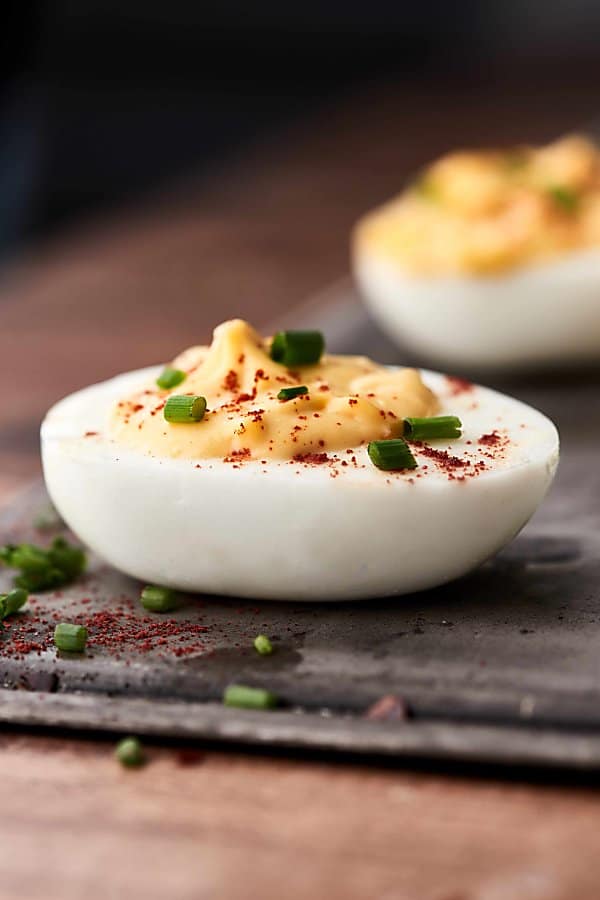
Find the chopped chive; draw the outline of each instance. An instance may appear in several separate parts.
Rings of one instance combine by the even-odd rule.
[[[300,386],[281,389],[277,395],[277,399],[284,401],[287,401],[295,398],[299,396],[308,394],[308,389],[305,385]]]
[[[437,202],[439,199],[439,191],[430,177],[424,175],[413,182],[413,189],[421,198],[430,202]]]
[[[58,528],[64,524],[59,514],[52,504],[49,503],[40,509],[34,519],[33,524],[35,529],[42,532]]]
[[[368,453],[371,460],[377,468],[388,471],[407,469],[413,469],[417,467],[417,463],[412,454],[406,442],[401,438],[381,441],[373,441],[368,444]]]
[[[411,440],[452,439],[459,438],[461,435],[462,424],[459,418],[455,416],[441,416],[437,417],[408,417],[403,420],[404,430],[404,437]]]
[[[177,594],[172,589],[149,585],[143,589],[140,599],[142,606],[146,609],[155,612],[167,612],[172,610],[178,606]]]
[[[527,153],[523,150],[518,148],[516,149],[510,150],[505,153],[503,159],[504,168],[508,171],[517,171],[524,168],[527,162]]]
[[[50,562],[48,556],[48,552],[43,549],[31,544],[24,543],[19,545],[7,545],[0,550],[0,556],[5,564],[10,567],[20,569],[24,572],[34,574],[46,572],[50,566]]]
[[[319,362],[324,350],[324,337],[320,331],[280,331],[274,336],[270,350],[271,358],[285,366],[290,367],[314,364]]]
[[[64,538],[59,537],[54,540],[49,552],[49,556],[52,563],[67,577],[71,580],[80,574],[84,569],[86,560],[84,551],[80,548],[68,544]]]
[[[54,642],[58,650],[70,652],[82,652],[86,645],[88,634],[87,629],[83,626],[70,623],[60,623],[56,625],[54,633]]]
[[[69,545],[63,537],[56,537],[48,549],[44,549],[32,544],[6,545],[0,548],[0,559],[6,566],[20,570],[20,574],[13,580],[16,586],[30,592],[58,588],[71,582],[84,570],[86,562],[85,553],[81,548]]]
[[[179,369],[166,366],[156,380],[156,384],[162,389],[172,389],[184,381],[187,376],[185,372]]]
[[[192,396],[184,395],[174,395],[168,398],[164,408],[164,418],[171,423],[194,423],[200,421],[204,416],[206,409],[206,401],[204,397],[197,395]]]
[[[270,640],[268,636],[261,634],[259,634],[254,640],[253,644],[256,651],[261,655],[268,655],[272,654],[274,649]]]
[[[28,595],[27,591],[21,588],[15,588],[7,594],[2,596],[4,597],[7,614],[11,614],[18,611],[25,603],[28,599]]]
[[[564,211],[570,213],[574,212],[578,206],[579,200],[578,194],[571,189],[559,186],[555,186],[548,189],[549,194],[557,206],[558,206]]]
[[[116,757],[121,764],[126,767],[138,767],[144,764],[145,758],[143,749],[139,740],[135,737],[127,737],[118,742],[115,751]]]
[[[268,690],[233,684],[227,687],[224,692],[223,697],[223,701],[224,705],[233,707],[249,709],[270,709],[275,707],[278,702],[278,698]]]
[[[21,588],[16,588],[5,594],[0,594],[0,620],[18,611],[28,599],[28,595],[27,591]]]

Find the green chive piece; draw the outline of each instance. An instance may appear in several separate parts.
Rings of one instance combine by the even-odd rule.
[[[274,336],[270,350],[271,359],[285,366],[290,367],[315,364],[319,362],[323,353],[325,344],[323,334],[318,331],[280,331]]]
[[[33,524],[35,529],[41,532],[48,531],[59,528],[64,524],[58,512],[51,503],[48,503],[39,510],[34,519]]]
[[[579,198],[576,192],[568,188],[559,186],[555,186],[548,189],[549,194],[557,206],[567,213],[572,213],[577,209],[579,202]]]
[[[439,191],[430,177],[424,175],[413,182],[413,190],[423,199],[429,202],[436,202],[440,200]]]
[[[526,151],[522,149],[516,148],[517,149],[510,150],[505,153],[503,158],[503,162],[505,170],[515,172],[523,169],[527,163],[528,159]]]
[[[261,655],[268,655],[272,654],[274,649],[270,640],[268,636],[261,634],[259,634],[254,640],[253,644],[256,651]]]
[[[118,761],[125,767],[139,767],[145,763],[145,757],[143,748],[140,742],[136,737],[131,736],[123,739],[118,743],[115,749],[115,754]]]
[[[405,441],[399,438],[382,441],[373,441],[368,444],[368,453],[371,460],[376,467],[383,470],[388,471],[407,469],[413,469],[417,467],[417,463]]]
[[[240,685],[233,684],[228,686],[225,690],[223,696],[223,702],[226,706],[249,709],[271,709],[277,706],[278,702],[276,695],[267,690]]]
[[[80,575],[86,567],[86,556],[81,548],[70,545],[63,537],[56,537],[48,549],[44,549],[31,544],[7,545],[0,547],[0,559],[6,566],[20,570],[21,574],[13,580],[16,586],[30,592],[54,589],[68,584]]]
[[[164,408],[164,418],[171,423],[194,423],[200,421],[204,416],[206,409],[206,399],[198,395],[191,396],[185,395],[173,395],[168,398]]]
[[[27,591],[21,588],[16,588],[5,594],[0,594],[0,620],[20,610],[28,599],[28,595]]]
[[[156,384],[162,389],[171,389],[182,383],[187,377],[185,372],[181,370],[167,366],[166,366],[156,380]]]
[[[158,612],[167,612],[175,609],[178,605],[177,595],[173,590],[157,586],[147,585],[142,591],[140,599],[142,606],[149,611]]]
[[[28,598],[28,595],[27,591],[21,588],[15,588],[5,595],[4,595],[7,614],[11,614],[16,612],[24,605]]]
[[[302,386],[286,388],[281,389],[277,395],[277,399],[284,401],[287,401],[296,398],[296,397],[308,394],[308,388],[303,385]]]
[[[49,568],[50,564],[48,556],[48,552],[32,544],[23,543],[19,545],[5,545],[0,551],[0,557],[7,566],[20,569],[24,572],[31,573],[43,573]]]
[[[70,623],[60,623],[56,625],[54,633],[54,642],[58,650],[69,652],[82,652],[85,648],[88,636],[87,629],[83,626]]]
[[[437,417],[408,417],[403,420],[404,429],[403,433],[405,438],[412,440],[455,439],[461,436],[462,423],[458,417],[454,416],[441,416]]]
[[[85,554],[81,548],[69,545],[64,538],[59,537],[54,540],[49,552],[49,556],[52,563],[55,566],[62,572],[64,576],[71,580],[78,576],[84,569],[86,560]]]

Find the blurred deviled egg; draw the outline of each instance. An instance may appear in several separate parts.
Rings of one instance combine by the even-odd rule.
[[[187,349],[168,366],[130,372],[66,397],[50,410],[42,426],[42,452],[46,484],[57,509],[76,534],[99,555],[120,570],[145,581],[182,590],[281,600],[342,600],[402,594],[442,584],[473,569],[509,541],[531,517],[552,482],[558,456],[558,436],[552,423],[539,412],[503,395],[440,374],[380,366],[365,357],[326,355],[320,332],[281,332],[266,341],[244,321],[234,320],[217,327],[211,346]]]
[[[541,148],[525,146],[499,151],[452,153],[429,166],[401,195],[361,219],[353,235],[353,269],[365,301],[377,321],[394,340],[439,363],[480,368],[516,368],[597,360],[600,356],[600,152],[583,136],[570,136]]]

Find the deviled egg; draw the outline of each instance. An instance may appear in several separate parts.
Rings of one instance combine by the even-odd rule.
[[[72,394],[51,408],[42,426],[42,454],[46,483],[54,505],[75,533],[98,555],[122,571],[141,580],[188,591],[282,600],[343,600],[403,594],[441,584],[472,570],[509,541],[531,517],[551,483],[558,459],[558,437],[554,425],[540,413],[511,398],[441,374],[380,366],[365,357],[325,355],[319,332],[283,332],[266,341],[246,323],[235,319],[216,328],[211,346],[187,349],[168,366],[130,372]]]
[[[542,148],[522,147],[501,151],[452,153],[431,165],[398,197],[364,217],[355,228],[352,250],[353,270],[365,302],[380,325],[395,341],[445,365],[506,368],[596,360],[600,357],[600,152],[584,137],[571,136]]]

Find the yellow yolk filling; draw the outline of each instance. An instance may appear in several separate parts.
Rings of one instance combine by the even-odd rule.
[[[438,402],[415,369],[389,370],[364,357],[325,355],[318,364],[300,367],[294,372],[269,358],[269,345],[243,320],[232,320],[217,327],[210,347],[191,347],[173,361],[172,366],[186,373],[186,379],[173,390],[160,390],[154,381],[118,403],[111,414],[110,436],[119,443],[155,456],[196,459],[220,457],[290,459],[356,447],[367,442],[395,437],[402,433],[402,418],[410,416],[428,416],[437,412]],[[206,398],[207,410],[203,420],[193,424],[171,424],[164,419],[164,406],[169,395],[198,394]],[[305,384],[308,394],[286,401],[278,400],[277,395],[282,388]]]
[[[520,147],[508,151],[456,152],[444,157],[427,168],[418,180],[398,197],[368,215],[358,223],[354,236],[356,254],[373,254],[397,261],[406,270],[415,274],[436,275],[462,273],[485,274],[503,270],[517,265],[555,257],[573,250],[600,246],[600,152],[584,137],[570,136],[542,148]]]

